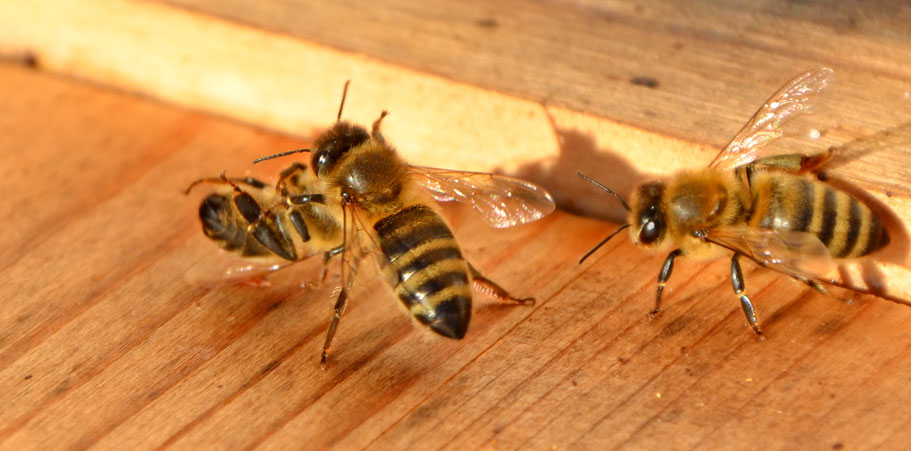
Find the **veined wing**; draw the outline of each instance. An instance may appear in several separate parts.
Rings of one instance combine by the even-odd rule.
[[[730,169],[747,164],[762,156],[759,150],[782,136],[781,126],[801,114],[810,110],[818,94],[834,81],[834,70],[827,68],[820,68],[800,75],[792,80],[767,100],[764,104],[744,126],[732,140],[715,158],[708,166],[712,168]]]
[[[546,190],[538,185],[515,178],[486,173],[460,171],[412,166],[411,170],[417,181],[431,192],[435,199],[442,202],[453,201],[470,203],[474,209],[494,227],[504,228],[535,221],[552,212],[555,208],[554,200]]]
[[[240,283],[264,284],[262,277],[289,266],[295,263],[278,258],[270,259],[265,258],[249,259],[242,258],[236,254],[223,250],[208,254],[188,269],[184,276],[185,281],[192,285],[209,288]]]
[[[827,247],[815,236],[809,233],[796,231],[779,231],[740,226],[714,228],[705,235],[707,240],[745,255],[765,266],[806,281],[819,281],[829,283],[831,272],[837,267]]]

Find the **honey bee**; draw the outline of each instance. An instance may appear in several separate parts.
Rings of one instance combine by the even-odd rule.
[[[659,312],[662,292],[672,272],[675,259],[680,255],[705,260],[731,254],[731,278],[734,292],[750,325],[756,334],[762,335],[755,310],[747,294],[739,259],[743,256],[763,266],[785,273],[824,293],[827,284],[863,293],[873,293],[849,286],[829,276],[838,259],[856,258],[870,254],[888,244],[889,236],[879,216],[862,202],[812,176],[834,155],[832,149],[816,154],[772,154],[765,146],[781,136],[783,124],[811,107],[814,100],[835,78],[831,69],[822,68],[799,75],[774,94],[705,169],[680,172],[663,180],[645,183],[637,188],[629,205],[620,195],[580,172],[581,177],[619,199],[629,214],[629,220],[582,257],[581,263],[622,229],[629,228],[632,242],[648,249],[670,251],[659,273],[653,315]]]
[[[322,195],[315,191],[316,179],[305,165],[296,162],[280,173],[274,187],[252,177],[229,178],[224,175],[196,180],[185,191],[186,195],[196,186],[203,183],[217,184],[225,187],[208,195],[200,204],[199,215],[204,234],[222,248],[235,254],[244,260],[214,256],[193,267],[186,277],[190,282],[199,285],[217,285],[224,282],[243,281],[264,284],[261,276],[285,267],[290,263],[306,259],[318,252],[324,252],[324,263],[340,251],[342,232],[332,213],[321,201]],[[320,281],[325,281],[328,271],[325,267]]]
[[[340,119],[348,86],[346,82],[336,123],[313,141],[313,149],[298,149],[258,158],[254,163],[299,153],[311,153],[310,166],[297,162],[284,171],[272,191],[264,183],[245,179],[209,178],[194,183],[212,182],[226,185],[231,191],[207,196],[199,210],[205,234],[225,248],[245,257],[276,256],[289,262],[301,259],[305,253],[324,252],[324,264],[341,254],[341,283],[319,362],[323,368],[362,258],[373,253],[390,286],[412,316],[437,334],[461,340],[465,334],[471,317],[471,286],[501,301],[530,305],[535,299],[515,297],[485,276],[464,257],[452,231],[429,200],[467,202],[494,227],[501,228],[532,222],[552,212],[555,207],[552,197],[541,187],[521,180],[487,173],[467,172],[408,165],[385,139],[379,129],[386,112],[374,121],[370,130]]]

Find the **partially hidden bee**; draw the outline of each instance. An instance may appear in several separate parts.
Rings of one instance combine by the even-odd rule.
[[[782,135],[781,125],[810,108],[814,100],[835,78],[832,69],[822,68],[799,75],[774,94],[705,169],[683,171],[661,180],[642,184],[635,191],[630,203],[613,191],[580,172],[581,177],[619,199],[629,213],[628,221],[583,256],[580,263],[623,229],[629,228],[632,241],[639,246],[658,252],[670,251],[659,273],[653,315],[658,313],[663,290],[672,272],[675,259],[681,255],[700,260],[731,256],[731,284],[749,324],[756,333],[762,335],[755,310],[747,294],[739,259],[745,257],[761,265],[789,275],[824,293],[827,285],[879,296],[884,295],[849,286],[829,276],[839,260],[866,256],[889,243],[889,236],[879,216],[860,200],[821,181],[814,175],[833,154],[832,149],[816,154],[774,154],[765,146]]]
[[[340,119],[348,86],[346,82],[336,123],[314,140],[313,149],[298,149],[258,158],[254,163],[299,153],[311,153],[309,167],[298,161],[282,172],[274,187],[254,179],[218,177],[201,179],[191,184],[216,183],[226,187],[204,199],[199,211],[204,233],[223,248],[253,261],[263,258],[282,261],[236,272],[249,277],[264,268],[266,272],[322,252],[324,256],[323,282],[327,276],[330,260],[341,255],[341,283],[319,362],[324,369],[330,347],[362,259],[372,253],[395,293],[414,318],[434,332],[454,339],[464,338],[471,316],[472,286],[500,301],[529,305],[535,303],[533,298],[517,298],[483,275],[463,255],[455,237],[431,200],[467,202],[494,227],[501,228],[532,222],[552,212],[556,206],[548,191],[532,183],[499,175],[407,165],[379,131],[385,110],[369,129]]]

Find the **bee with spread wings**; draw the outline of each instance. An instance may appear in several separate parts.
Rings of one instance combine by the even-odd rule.
[[[523,180],[491,174],[409,166],[384,139],[379,128],[386,111],[372,124],[372,130],[341,120],[341,106],[336,123],[314,141],[313,149],[299,149],[259,158],[256,162],[303,152],[311,153],[310,166],[298,162],[283,172],[272,194],[262,187],[254,189],[234,179],[202,179],[227,187],[206,199],[199,210],[205,234],[224,247],[246,258],[265,255],[291,262],[322,251],[326,266],[333,257],[341,255],[341,282],[320,360],[323,368],[338,324],[347,304],[361,259],[373,253],[390,286],[414,318],[438,334],[458,339],[465,335],[471,315],[471,285],[498,300],[520,304],[533,304],[533,298],[516,298],[480,273],[464,256],[450,229],[429,200],[466,202],[496,229],[536,221],[554,210],[554,200],[543,188]],[[280,268],[270,261],[243,274],[265,273]]]
[[[658,314],[663,289],[672,272],[675,258],[682,255],[697,259],[709,259],[731,254],[731,276],[733,288],[750,325],[757,334],[762,334],[753,305],[747,295],[739,260],[743,255],[763,266],[785,273],[824,293],[826,284],[855,290],[830,276],[838,260],[865,256],[885,246],[890,239],[878,215],[861,201],[811,176],[833,155],[831,150],[815,155],[775,153],[766,146],[782,136],[782,126],[795,117],[810,110],[816,98],[835,79],[831,69],[822,68],[799,75],[773,95],[705,169],[678,173],[665,179],[640,185],[628,205],[617,193],[579,172],[580,176],[620,199],[629,213],[629,220],[584,256],[583,261],[622,229],[630,228],[631,239],[638,245],[649,249],[670,251],[659,273],[654,314]]]

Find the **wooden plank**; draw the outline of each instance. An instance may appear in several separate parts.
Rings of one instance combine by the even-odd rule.
[[[499,306],[478,296],[469,336],[460,341],[442,339],[415,326],[377,276],[363,279],[342,322],[328,371],[319,371],[316,360],[327,325],[331,285],[316,291],[298,289],[298,282],[319,269],[314,260],[274,275],[272,289],[239,286],[205,289],[184,284],[181,274],[217,249],[198,233],[195,198],[179,193],[191,179],[223,170],[242,175],[255,155],[305,144],[191,112],[171,110],[138,98],[20,68],[0,64],[0,98],[8,99],[0,153],[13,167],[29,169],[7,173],[8,191],[12,205],[29,205],[36,231],[17,223],[12,230],[21,237],[40,236],[32,246],[3,243],[12,263],[0,269],[0,416],[0,446],[7,448],[103,448],[179,446],[289,448],[305,442],[314,447],[594,447],[736,447],[748,443],[773,447],[868,446],[899,443],[911,418],[905,407],[911,398],[903,388],[911,361],[910,308],[867,297],[846,304],[815,293],[777,273],[745,265],[748,286],[769,337],[760,341],[747,327],[730,288],[727,263],[680,261],[668,287],[665,309],[655,319],[648,318],[661,256],[648,256],[623,239],[610,243],[581,268],[575,260],[616,225],[559,212],[541,222],[494,232],[463,207],[444,210],[469,257],[491,277],[520,294],[537,296],[535,307]],[[72,197],[42,202],[60,192],[53,184],[35,183],[36,169],[66,179]],[[256,170],[274,174],[286,161]],[[47,129],[47,111],[54,110],[54,127]],[[66,212],[64,221],[53,222],[56,211]],[[31,145],[37,152],[15,152]]]
[[[1,31],[0,54],[27,55],[41,67],[68,73],[294,134],[311,134],[335,114],[341,80],[354,79],[346,117],[367,124],[385,107],[394,113],[385,123],[408,160],[427,165],[513,172],[520,168],[583,213],[616,218],[617,209],[607,215],[576,200],[587,193],[572,182],[577,165],[560,164],[566,159],[604,168],[618,161],[636,172],[604,169],[602,178],[623,194],[630,191],[634,176],[664,174],[710,160],[769,94],[798,72],[824,65],[835,67],[839,80],[825,107],[779,145],[801,151],[819,150],[898,127],[898,143],[852,160],[840,170],[866,188],[905,196],[911,169],[887,163],[908,158],[911,116],[907,43],[901,23],[906,10],[873,9],[877,26],[853,9],[803,8],[771,1],[759,5],[694,3],[689,10],[669,2],[582,4],[510,1],[419,6],[396,0],[358,6],[302,2],[192,2],[202,14],[153,2],[130,0],[88,0],[76,6],[45,0],[26,4],[10,3],[0,6],[13,25]],[[576,132],[591,135],[569,147],[559,142]],[[812,127],[823,133],[816,141],[803,137]],[[650,88],[641,81],[655,79],[659,85]]]
[[[252,4],[238,0],[163,0],[168,3],[288,35],[474,85],[576,110],[695,141],[720,145],[743,122],[735,113],[749,92],[764,94],[762,86],[783,73],[797,73],[820,64],[863,69],[907,82],[911,81],[911,36],[906,25],[911,13],[903,2],[883,2],[878,9],[861,4],[796,6],[786,1],[734,1],[722,5],[706,0],[683,3],[667,1],[585,1],[581,2],[504,0],[491,2],[481,0],[417,4],[404,0],[383,0],[366,4],[326,3],[315,0],[271,1]],[[697,115],[680,115],[680,111],[698,110]],[[719,86],[731,92],[718,96]]]

